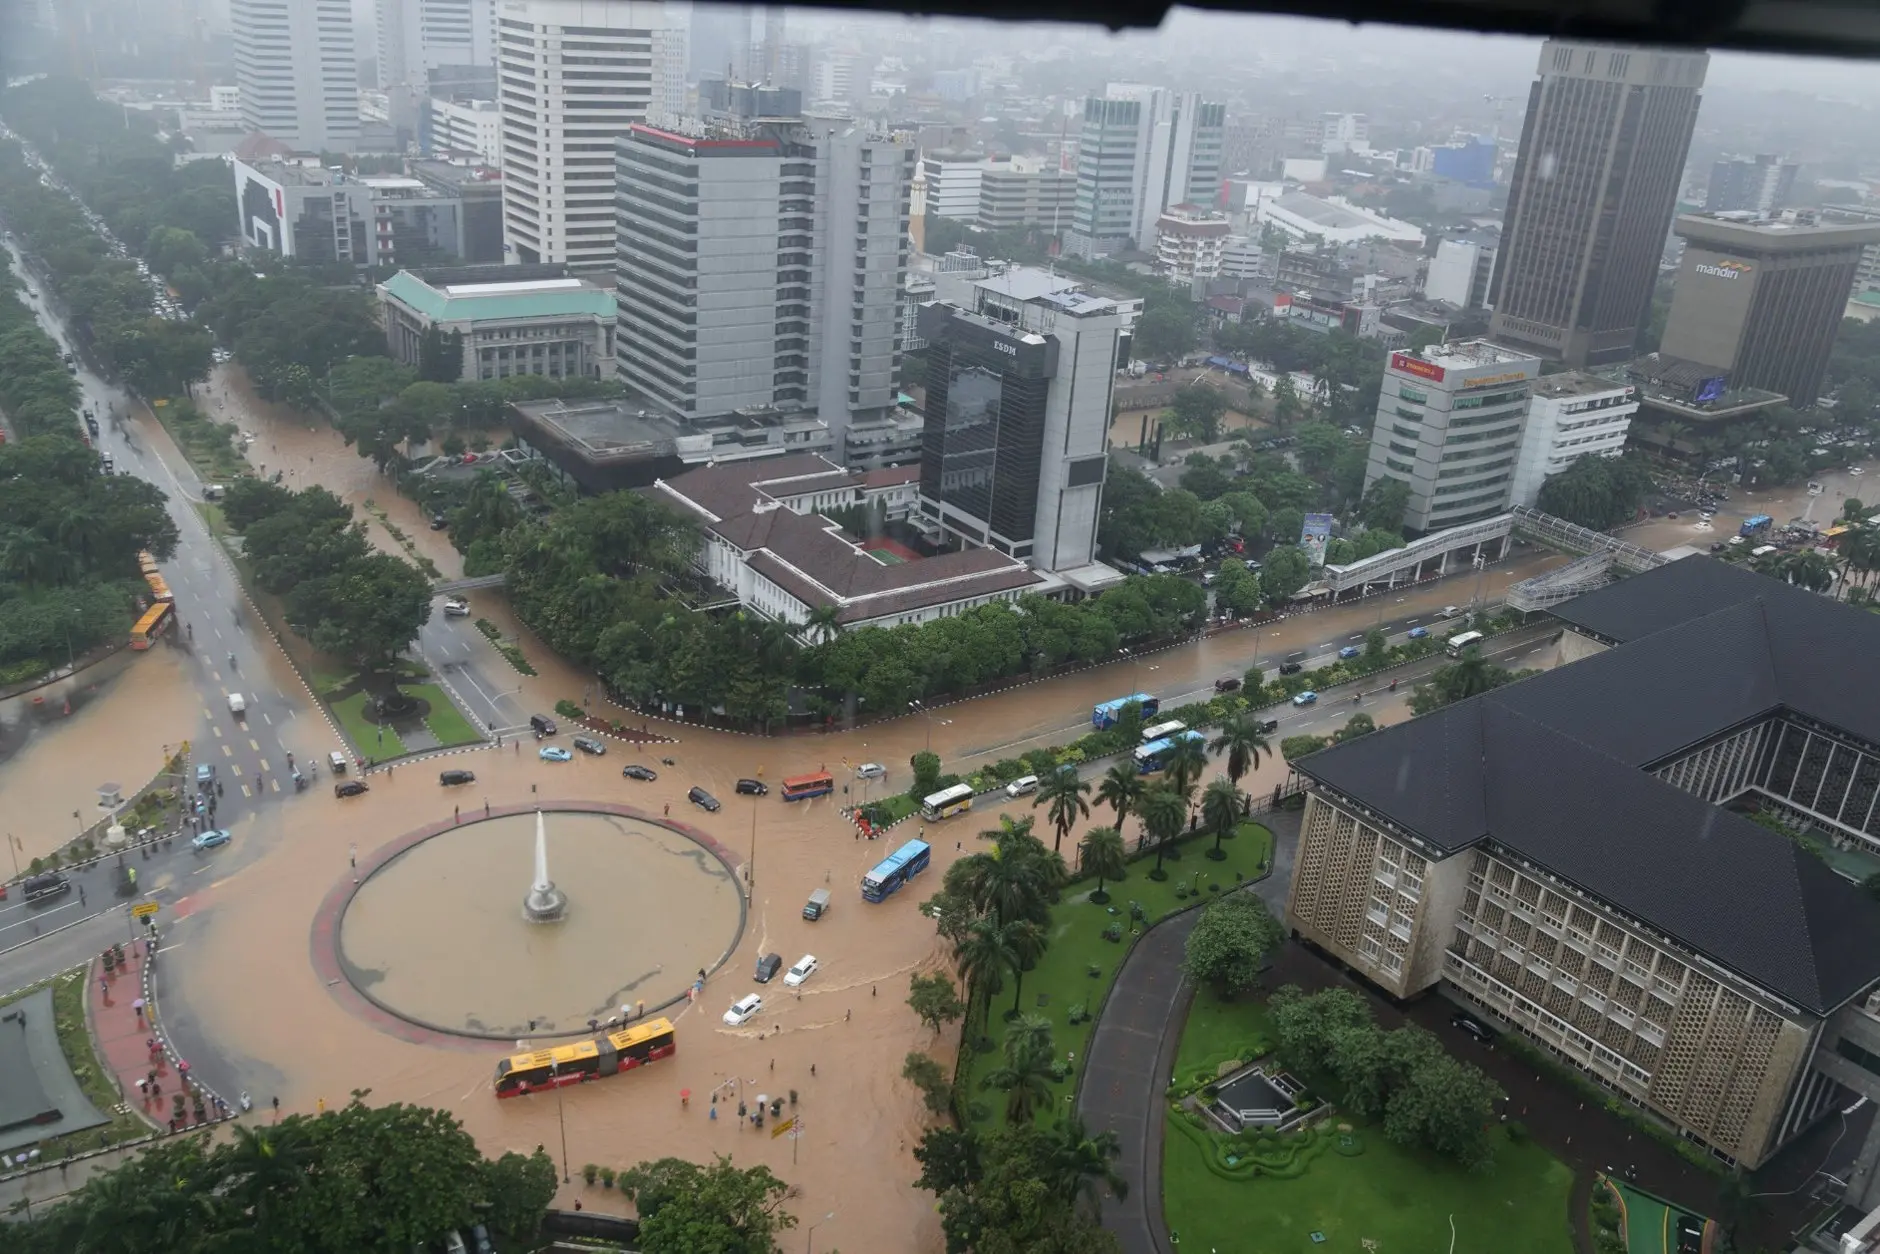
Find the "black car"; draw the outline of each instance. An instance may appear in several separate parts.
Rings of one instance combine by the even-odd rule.
[[[736,792],[741,795],[751,795],[760,796],[767,795],[768,791],[767,785],[761,781],[747,778],[741,778],[736,783]]]
[[[631,779],[650,782],[657,780],[658,776],[656,771],[649,767],[637,764],[628,764],[621,769],[623,777]]]
[[[1298,662],[1285,662],[1280,665],[1278,673],[1283,676],[1297,674],[1303,670],[1303,665]]]
[[[761,983],[767,983],[773,979],[782,966],[781,954],[773,953],[761,955],[757,960],[754,975],[756,982]]]
[[[586,736],[574,736],[571,741],[572,747],[590,755],[599,756],[606,754],[606,746],[596,739]]]
[[[1257,732],[1263,735],[1272,733],[1277,731],[1279,725],[1278,720],[1273,719],[1259,721],[1256,725]]]
[[[475,782],[475,776],[472,771],[459,769],[441,771],[440,776],[440,784],[444,786],[451,786],[469,784]]]
[[[368,787],[363,781],[355,780],[348,780],[335,785],[334,792],[337,798],[349,797],[359,795],[369,791]]]
[[[695,786],[689,789],[687,796],[691,802],[709,812],[717,812],[721,807],[721,803],[711,794],[702,788]]]
[[[1498,1035],[1496,1031],[1467,1012],[1458,1010],[1449,1020],[1453,1026],[1471,1036],[1479,1042],[1485,1044],[1492,1043]]]
[[[543,736],[552,736],[557,734],[558,730],[557,724],[550,718],[539,714],[530,716],[530,726],[534,731]]]
[[[430,521],[430,529],[434,531],[441,531],[446,529],[448,525],[447,516],[441,512],[437,512],[432,515]]]
[[[71,892],[72,884],[64,875],[54,872],[49,872],[29,877],[21,885],[24,899],[30,903],[44,901]]]

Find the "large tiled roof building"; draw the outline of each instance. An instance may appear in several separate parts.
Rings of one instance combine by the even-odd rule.
[[[1880,1095],[1880,905],[1796,841],[1737,812],[1772,809],[1831,842],[1880,850],[1880,618],[1708,558],[1691,557],[1559,606],[1568,665],[1311,756],[1296,765],[1310,786],[1287,921],[1297,933],[1399,998],[1436,988],[1475,1005],[1722,1157],[1752,1168],[1854,1093]]]

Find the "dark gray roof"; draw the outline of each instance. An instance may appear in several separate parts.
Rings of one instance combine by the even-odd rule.
[[[1659,780],[1645,768],[1737,726],[1788,710],[1880,742],[1880,617],[1705,559],[1692,558],[1637,576],[1563,607],[1558,616],[1624,645],[1313,755],[1297,764],[1299,771],[1409,833],[1440,858],[1487,839],[1788,1001],[1821,1015],[1880,979],[1880,909],[1860,890],[1783,836]]]

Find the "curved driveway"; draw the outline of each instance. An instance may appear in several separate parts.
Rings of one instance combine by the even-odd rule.
[[[1181,974],[1184,944],[1200,913],[1192,908],[1151,928],[1129,952],[1096,1023],[1078,1097],[1079,1113],[1092,1130],[1115,1130],[1122,1144],[1117,1170],[1129,1185],[1126,1199],[1105,1199],[1103,1225],[1117,1236],[1123,1254],[1172,1254],[1161,1198],[1164,1097],[1193,990]],[[1255,816],[1275,833],[1273,873],[1250,888],[1282,917],[1293,871],[1299,827],[1299,813],[1284,810]]]

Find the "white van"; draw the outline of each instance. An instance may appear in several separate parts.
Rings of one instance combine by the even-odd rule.
[[[243,695],[239,693],[229,693],[227,699],[228,707],[232,714],[239,716],[245,713],[246,703]]]
[[[1006,786],[1007,797],[1015,798],[1035,792],[1039,785],[1039,778],[1035,775],[1025,775],[1014,780]]]

